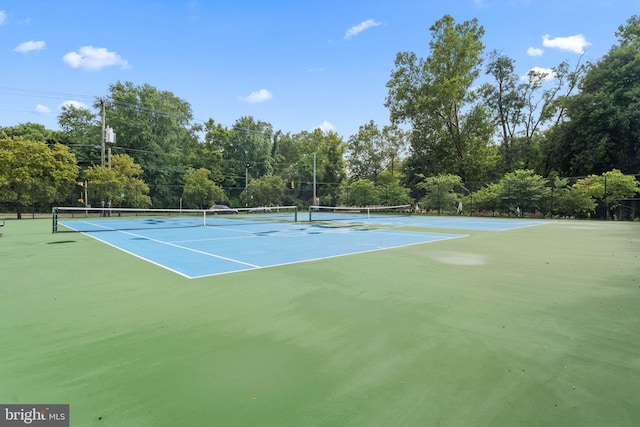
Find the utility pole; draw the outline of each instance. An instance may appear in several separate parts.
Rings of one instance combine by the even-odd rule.
[[[109,144],[108,149],[108,160],[107,158],[108,167],[111,168],[111,145],[115,144],[116,140],[116,135],[112,128],[109,126],[107,126],[105,132],[105,136],[104,138],[105,142]]]
[[[313,205],[319,205],[319,201],[317,200],[316,187],[316,153],[314,153],[313,158]]]
[[[102,116],[102,122],[101,143],[101,166],[103,166],[104,168],[105,162],[105,138],[106,118],[105,105],[104,100],[101,100]]]
[[[248,207],[248,171],[250,167],[250,163],[246,163],[245,172],[245,208]]]

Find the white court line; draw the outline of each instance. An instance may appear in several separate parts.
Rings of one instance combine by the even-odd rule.
[[[346,253],[282,263],[263,266],[256,265],[233,259],[193,249],[172,243],[152,238],[142,235],[122,230],[114,230],[104,226],[103,228],[125,234],[173,247],[193,252],[247,266],[256,269],[261,269],[321,260],[366,253],[436,242],[467,237],[470,235],[450,235],[449,237],[413,243],[381,247]],[[236,273],[247,270],[244,269],[220,272],[193,276],[183,273],[158,262],[156,262],[96,237],[91,233],[82,233],[131,255],[178,274],[189,279],[194,279]],[[375,228],[367,231],[390,234],[401,234],[399,235],[414,234],[422,235],[429,234],[441,234],[443,233],[436,233],[408,232]],[[245,236],[243,237],[234,237],[225,239],[251,238],[260,236]],[[269,237],[289,237],[285,235],[278,236],[275,234]],[[322,231],[330,233],[334,230],[326,229]],[[336,228],[337,232],[344,232],[340,228]],[[247,231],[242,230],[233,230],[240,232],[247,233]],[[89,224],[96,226],[96,224],[90,223]],[[302,235],[307,233],[299,233]]]
[[[240,264],[249,266],[255,268],[259,268],[260,266],[238,260],[226,257],[195,249],[190,248],[172,243],[152,238],[134,233],[123,231],[118,231],[118,232],[129,235],[146,239],[154,242],[181,249],[208,256]]]
[[[228,261],[255,268],[260,268],[260,266],[234,259],[198,250],[152,238],[142,235],[121,230],[116,230],[89,222],[85,223],[101,227],[110,230],[136,237],[143,238],[158,243],[178,248],[211,257]],[[139,255],[133,253],[96,237],[91,234],[88,234],[92,237],[111,246],[119,249],[127,253],[134,255],[139,258],[168,269],[174,271],[173,269],[169,268],[162,264],[157,263]],[[181,274],[186,277],[191,278],[192,276]]]
[[[184,240],[180,240],[171,242],[172,243],[188,243],[203,242],[212,241],[233,240],[255,238],[260,237],[258,236],[239,236],[235,237],[215,237],[199,239]]]
[[[342,254],[333,255],[322,257],[312,258],[301,260],[269,265],[257,268],[261,269],[284,266],[322,260],[342,257],[361,254],[406,247],[437,242],[461,238],[469,237],[469,235],[457,235],[440,239],[393,246],[375,248]],[[195,276],[185,276],[189,278],[195,279],[221,275],[237,273],[241,271],[227,271],[216,273],[207,274]]]

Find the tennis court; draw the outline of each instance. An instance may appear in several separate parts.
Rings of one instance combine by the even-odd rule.
[[[495,220],[478,218],[479,223],[448,229],[468,218],[400,217],[401,225],[289,222],[178,228],[163,219],[152,219],[154,228],[82,233],[51,233],[51,218],[5,222],[0,239],[0,347],[0,403],[69,403],[72,426],[210,426],[426,426],[636,426],[640,415],[637,397],[640,393],[640,224],[628,222],[546,221],[496,232]],[[233,274],[206,274],[195,281],[168,269],[171,259],[146,260],[174,244],[190,249],[172,248],[166,258],[191,258],[182,255],[201,250],[255,264]],[[363,244],[347,257],[323,252],[300,263],[307,251]],[[506,224],[527,224],[529,220],[505,219]],[[422,220],[431,226],[413,226]]]
[[[465,236],[458,234],[424,233],[378,229],[297,224],[259,224],[253,223],[249,225],[236,224],[232,225],[183,228],[140,229],[135,231],[115,231],[103,233],[90,233],[92,237],[126,252],[189,278],[194,278],[315,260],[426,243]],[[135,224],[130,221],[125,227],[136,228]]]
[[[434,233],[426,231],[433,228],[471,230],[499,231],[544,224],[543,221],[518,221],[499,219],[478,219],[455,217],[416,217],[384,214],[370,215],[323,213],[316,215],[312,222],[295,220],[281,213],[275,219],[273,215],[230,215],[202,216],[202,212],[196,211],[185,217],[183,212],[169,212],[172,216],[101,217],[88,218],[81,216],[59,221],[59,225],[67,229],[88,232],[93,238],[140,258],[189,278],[194,278],[322,259],[465,237],[461,234]],[[423,228],[422,232],[366,227],[366,225]],[[135,215],[160,215],[161,212],[141,211]]]
[[[549,221],[533,219],[507,218],[483,218],[464,216],[434,216],[412,215],[398,216],[400,215],[386,215],[346,214],[336,215],[336,213],[317,213],[312,218],[313,221],[336,221],[357,224],[379,225],[383,226],[400,227],[409,227],[433,229],[435,228],[442,229],[472,230],[483,231],[506,231],[526,227],[542,225]]]

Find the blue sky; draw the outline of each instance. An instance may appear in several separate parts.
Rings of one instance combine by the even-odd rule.
[[[337,132],[346,139],[371,119],[381,126],[389,124],[389,116],[384,104],[389,79],[397,52],[412,51],[421,57],[428,57],[429,27],[447,13],[459,23],[476,17],[485,29],[485,53],[495,49],[516,60],[517,73],[523,75],[536,66],[547,70],[565,60],[574,65],[583,53],[582,61],[597,61],[616,43],[615,30],[634,14],[640,14],[640,0],[389,0],[256,1],[159,0],[155,1],[27,0],[0,2],[0,127],[27,122],[41,123],[55,130],[61,105],[72,101],[90,107],[95,96],[106,96],[110,84],[123,80],[168,91],[191,104],[195,121],[213,120],[229,128],[243,115],[271,123],[275,129],[294,133],[319,127]]]

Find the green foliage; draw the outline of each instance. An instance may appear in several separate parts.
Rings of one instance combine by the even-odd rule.
[[[578,189],[584,192],[594,199],[600,199],[605,201],[609,209],[614,209],[620,205],[620,199],[631,198],[640,191],[640,183],[633,176],[623,175],[620,170],[615,169],[604,173],[601,176],[591,175],[578,181],[574,186]]]
[[[371,206],[379,204],[379,196],[378,189],[372,181],[365,179],[361,179],[355,181],[348,186],[348,191],[349,197],[348,204],[354,206]]]
[[[408,137],[408,133],[403,131],[396,127],[392,126],[385,126],[381,131],[373,120],[367,124],[360,126],[358,133],[350,137],[347,142],[348,147],[347,151],[348,155],[347,159],[351,179],[368,179],[377,183],[378,176],[385,170],[389,169],[393,172],[395,164],[399,157],[406,149]]]
[[[450,15],[445,15],[431,27],[430,56],[424,59],[411,52],[397,53],[395,67],[387,86],[389,90],[385,105],[390,109],[392,123],[409,122],[412,126],[411,144],[412,150],[407,165],[410,174],[432,175],[442,173],[454,173],[466,180],[479,180],[488,176],[497,159],[490,143],[493,130],[491,117],[481,105],[475,104],[470,88],[479,74],[479,68],[482,61],[481,54],[484,47],[481,40],[484,30],[475,19],[457,24]]]
[[[184,206],[188,208],[201,209],[209,208],[217,202],[221,202],[227,199],[223,189],[210,179],[210,170],[203,168],[198,169],[188,168],[184,175],[184,184],[182,196]]]
[[[570,72],[568,63],[563,62],[549,72],[532,70],[528,73],[526,81],[522,82],[521,78],[516,74],[514,60],[494,50],[490,53],[486,73],[494,78],[493,84],[483,84],[478,92],[493,117],[499,134],[500,148],[500,168],[503,173],[519,169],[537,168],[540,173],[544,166],[540,159],[542,155],[540,144],[540,138],[545,126],[553,121],[558,124],[564,116],[564,100],[576,89],[579,78],[586,68],[578,63],[574,70]]]
[[[190,105],[170,92],[159,90],[147,84],[136,86],[130,82],[118,82],[109,86],[109,94],[105,97],[97,100],[94,106],[100,112],[104,102],[107,124],[113,128],[117,135],[117,143],[113,150],[125,150],[144,171],[142,178],[147,182],[154,184],[152,191],[155,205],[161,207],[178,206],[180,194],[171,190],[170,186],[181,182],[183,173],[192,163],[192,155],[197,145],[196,132],[200,127],[191,124],[193,119]]]
[[[99,117],[88,109],[83,108],[79,108],[73,105],[62,105],[61,112],[58,117],[58,121],[61,131],[69,142],[69,146],[71,150],[76,156],[79,165],[85,167],[95,164],[100,163],[101,159],[100,150],[96,147],[101,145],[101,125],[99,121]]]
[[[545,179],[541,176],[536,174],[531,170],[517,170],[506,174],[499,182],[500,190],[500,196],[506,207],[513,209],[519,207],[523,212],[530,210],[544,208],[542,202],[550,193],[550,189],[546,184]]]
[[[489,210],[493,211],[501,209],[508,211],[513,211],[519,208],[523,212],[544,209],[552,190],[547,185],[547,181],[541,176],[536,174],[531,170],[517,170],[506,174],[500,179],[498,183],[492,183],[471,194],[467,199],[473,204],[473,208],[479,210]]]
[[[500,208],[501,204],[501,200],[500,196],[502,191],[502,186],[496,183],[491,183],[468,195],[465,199],[467,206],[471,206],[473,210],[480,211],[489,211],[494,212]]]
[[[270,175],[265,175],[257,179],[252,180],[248,183],[247,192],[243,191],[240,195],[240,200],[246,200],[249,207],[270,206],[280,206],[284,197],[284,183],[281,177]]]
[[[65,199],[77,178],[78,174],[78,168],[75,157],[66,146],[57,143],[49,146],[42,142],[35,142],[27,140],[20,136],[7,137],[4,132],[0,136],[0,200],[12,201],[16,209],[17,217],[21,218],[23,207],[31,201],[31,203],[55,203]],[[38,137],[32,134],[32,138]]]
[[[453,210],[462,199],[465,191],[461,177],[453,174],[440,174],[436,176],[424,178],[422,182],[418,184],[418,187],[425,191],[425,195],[420,201],[420,205],[423,209],[430,210]]]
[[[621,46],[623,46],[635,43],[640,39],[640,15],[634,15],[627,20],[626,25],[620,25],[617,30],[615,34],[619,41]]]
[[[347,146],[337,133],[331,131],[324,132],[318,128],[311,132],[304,131],[294,136],[299,146],[300,158],[299,165],[295,167],[296,181],[307,182],[307,195],[311,195],[313,176],[313,160],[315,154],[316,162],[316,168],[317,196],[321,204],[335,206],[342,199],[346,181],[346,163],[343,157]]]
[[[143,173],[142,167],[134,162],[133,158],[125,154],[117,154],[112,157],[111,163],[111,167],[105,166],[92,165],[84,171],[84,177],[88,182],[88,191],[91,198],[95,200],[100,200],[105,206],[143,208],[148,208],[151,204],[151,199],[149,195],[149,187],[140,177]]]
[[[595,211],[596,203],[587,189],[578,185],[569,185],[569,179],[556,178],[554,184],[552,192],[550,196],[549,205],[553,207],[553,214],[566,215],[587,214]]]
[[[639,18],[635,16],[628,21],[627,26],[621,26],[618,33],[621,43],[611,48],[604,58],[590,66],[580,83],[581,92],[566,101],[566,110],[569,120],[561,124],[554,132],[554,139],[549,157],[553,167],[563,175],[580,176],[603,173],[613,169],[618,169],[625,173],[640,173],[640,78],[640,40],[637,36]]]
[[[271,159],[273,130],[271,124],[261,121],[256,121],[253,117],[245,116],[237,120],[232,128],[228,139],[225,146],[222,147],[222,151],[224,160],[229,163],[235,175],[241,177],[237,183],[244,183],[245,170],[246,162],[250,164],[252,176],[259,177],[273,172],[273,167]]]
[[[199,169],[203,168],[209,170],[209,178],[215,182],[221,185],[225,183],[225,176],[227,171],[224,165],[222,152],[225,145],[224,141],[228,140],[231,132],[220,124],[216,124],[213,119],[209,119],[204,125],[204,141],[195,146],[190,157],[191,161],[189,167],[195,169]]]
[[[387,206],[408,205],[413,203],[413,200],[410,194],[410,189],[401,185],[399,177],[399,174],[395,174],[390,171],[386,171],[379,175],[376,185],[378,189],[379,199],[379,204]]]
[[[520,78],[515,71],[515,61],[495,50],[490,53],[486,74],[494,77],[495,85],[487,84],[482,85],[478,92],[493,115],[500,132],[500,145],[505,166],[509,168],[511,161],[511,141],[514,137],[517,129],[522,123],[524,119],[523,112],[526,102],[520,90]]]
[[[68,139],[63,132],[46,129],[44,125],[35,123],[28,122],[14,126],[0,127],[0,135],[3,134],[8,137],[22,137],[24,141],[37,142],[42,142],[50,145],[57,143],[65,143]]]
[[[368,179],[375,182],[376,178],[385,169],[385,147],[381,132],[373,120],[367,124],[360,126],[357,134],[350,137],[348,141],[348,160],[350,173],[353,179]]]
[[[618,170],[613,170],[600,175],[592,175],[579,180],[571,186],[569,180],[558,178],[552,183],[536,174],[531,170],[517,170],[510,173],[505,174],[499,182],[490,184],[472,193],[465,199],[467,203],[472,203],[474,210],[487,210],[494,211],[504,209],[511,212],[518,207],[524,212],[538,210],[544,213],[550,213],[562,215],[579,215],[594,212],[597,206],[597,201],[604,201],[611,210],[619,206],[621,199],[631,198],[640,191],[640,183],[632,176],[624,175]]]

